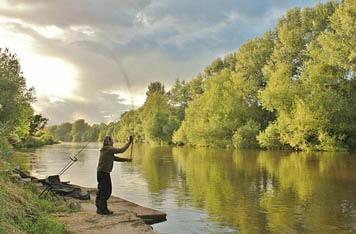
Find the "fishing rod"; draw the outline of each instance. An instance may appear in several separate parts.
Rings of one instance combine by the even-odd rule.
[[[70,160],[58,174],[60,176],[65,172],[78,160],[77,156],[91,143],[89,141],[85,146],[80,149],[73,157],[69,157],[70,159]]]
[[[135,119],[133,119],[132,135],[133,137],[131,144],[130,155],[129,157],[132,161],[133,155],[133,146],[134,142],[135,126]],[[134,112],[134,100],[132,95],[130,93],[131,97],[131,107]],[[135,118],[135,113],[133,113],[133,117]]]
[[[132,94],[132,89],[130,79],[124,67],[118,59],[117,57],[112,50],[108,49],[105,45],[101,45],[101,49],[99,45],[98,47],[100,51],[96,50],[93,51],[99,54],[100,54],[106,58],[108,58],[112,60],[113,61],[120,72],[126,83],[126,87],[131,99],[131,110],[134,111],[134,98]],[[84,42],[86,41],[78,41],[70,43],[79,46],[85,46],[90,49],[93,50],[93,48],[89,45]],[[130,159],[132,159],[133,155],[133,143],[132,141],[130,152]],[[133,128],[133,136],[134,134],[134,126]],[[135,125],[135,122],[132,124]]]
[[[129,159],[132,159],[133,155],[133,148],[134,140],[132,140],[131,145],[130,154]]]
[[[131,111],[134,111],[134,98],[132,94],[132,89],[129,76],[121,63],[117,58],[115,54],[110,50],[104,47],[107,53],[108,57],[112,59],[116,66],[118,68],[122,75],[126,83],[127,89],[130,96],[131,102]],[[132,159],[133,157],[133,150],[134,138],[131,143],[129,159]],[[135,133],[135,120],[133,120],[132,135],[133,137]],[[136,115],[134,114],[133,114],[134,116]]]

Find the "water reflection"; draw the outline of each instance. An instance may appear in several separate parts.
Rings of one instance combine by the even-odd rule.
[[[113,194],[130,200],[134,202],[167,212],[168,221],[154,226],[155,231],[163,233],[324,233],[356,232],[356,155],[347,153],[299,153],[280,151],[244,151],[179,147],[155,147],[136,144],[134,150],[134,159],[132,163],[117,163],[112,171]],[[45,176],[58,173],[68,162],[70,156],[75,154],[83,145],[77,144],[64,144],[42,148],[35,151],[19,154],[16,160],[30,159],[29,167],[35,175]],[[85,151],[78,156],[78,161],[62,176],[62,180],[69,180],[74,183],[89,187],[96,187],[96,172],[99,144],[91,143]]]

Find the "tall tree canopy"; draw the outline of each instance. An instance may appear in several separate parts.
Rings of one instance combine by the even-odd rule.
[[[24,138],[28,136],[30,128],[29,122],[34,112],[30,104],[35,101],[34,92],[34,88],[26,88],[26,81],[22,73],[19,61],[16,55],[11,54],[9,50],[0,48],[0,102],[1,106],[0,111],[0,121],[8,126],[11,132],[16,133],[19,137]]]

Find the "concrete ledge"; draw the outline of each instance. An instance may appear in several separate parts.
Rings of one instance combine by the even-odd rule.
[[[94,192],[91,192],[91,200],[79,200],[68,197],[65,198],[70,205],[78,206],[81,211],[74,213],[64,213],[59,215],[59,221],[66,223],[70,233],[104,233],[108,234],[115,233],[154,233],[153,228],[148,225],[166,221],[166,213],[161,212],[150,208],[144,207],[121,198],[111,196],[108,202],[108,208],[115,213],[112,215],[102,215],[96,214],[95,198],[96,196]]]

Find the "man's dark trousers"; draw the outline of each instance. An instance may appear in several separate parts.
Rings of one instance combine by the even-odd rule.
[[[97,173],[98,189],[96,199],[96,206],[98,211],[106,211],[108,210],[107,205],[107,201],[111,195],[112,191],[112,185],[111,180],[110,173],[98,171]]]

